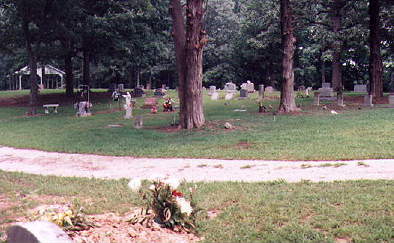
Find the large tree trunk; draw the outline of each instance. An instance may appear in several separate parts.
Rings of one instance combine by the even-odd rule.
[[[380,51],[380,19],[379,15],[380,9],[380,5],[379,0],[370,0],[369,3],[370,27],[370,48],[369,67],[370,83],[369,90],[369,94],[370,94],[376,97],[383,97],[383,81],[382,77],[383,69],[382,59]]]
[[[332,86],[335,91],[342,90],[343,84],[342,80],[341,57],[342,45],[339,34],[341,27],[342,10],[346,3],[342,0],[333,0],[332,5],[332,29],[334,36],[334,41],[332,45],[333,56],[332,65]]]
[[[282,84],[281,97],[279,109],[279,112],[291,112],[299,110],[296,106],[295,102],[294,81],[294,75],[293,60],[295,48],[295,44],[296,40],[294,36],[293,20],[293,16],[292,11],[289,0],[281,0],[280,5],[281,26],[282,44],[283,55],[282,64]]]
[[[205,33],[203,29],[203,17],[204,15],[203,0],[189,0],[187,3],[187,10],[186,14],[187,18],[186,25],[186,63],[187,67],[185,91],[186,95],[186,99],[185,100],[188,112],[185,116],[185,126],[183,127],[188,129],[201,127],[205,123],[205,119],[203,111],[202,87],[203,71],[202,66],[203,52],[203,48],[206,44]]]
[[[37,75],[37,58],[35,54],[32,46],[32,42],[30,34],[29,26],[29,22],[25,19],[23,22],[23,30],[25,38],[26,44],[26,49],[28,57],[29,63],[30,74],[29,78],[30,86],[30,92],[29,103],[30,109],[29,113],[33,115],[36,113],[36,106],[38,102],[38,96]]]
[[[73,72],[72,59],[73,55],[71,51],[69,49],[64,57],[65,67],[65,76],[66,74],[65,80],[66,92],[66,96],[71,97],[73,97],[74,93],[74,79]]]
[[[86,85],[90,85],[91,81],[90,76],[90,52],[86,49],[84,49],[83,52],[83,84]]]
[[[202,60],[203,48],[207,41],[203,27],[203,19],[204,13],[203,0],[187,0],[186,13],[187,19],[185,28],[184,17],[180,0],[171,0],[170,10],[173,21],[173,32],[175,43],[177,69],[179,81],[179,85],[178,90],[180,102],[180,124],[181,128],[186,129],[199,128],[205,123],[205,119],[203,111],[202,88]]]
[[[178,93],[180,104],[180,126],[185,129],[185,115],[187,111],[185,103],[185,91],[184,83],[185,85],[186,63],[186,57],[185,59],[186,53],[185,49],[186,37],[186,33],[183,13],[181,4],[180,0],[171,0],[170,9],[171,16],[173,21],[173,35],[175,44],[176,60],[176,65],[178,76]]]

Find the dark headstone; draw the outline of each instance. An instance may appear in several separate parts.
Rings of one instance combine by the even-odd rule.
[[[10,243],[73,243],[72,239],[58,226],[53,223],[45,221],[33,221],[35,222],[19,223],[15,225],[11,226],[7,229],[7,242]]]
[[[244,89],[241,89],[240,92],[240,97],[243,98],[247,98],[248,96],[248,90]]]

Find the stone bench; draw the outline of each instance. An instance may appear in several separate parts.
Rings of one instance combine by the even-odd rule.
[[[45,114],[49,114],[51,109],[52,110],[53,110],[54,113],[58,113],[57,110],[57,109],[59,106],[59,104],[47,104],[43,105],[43,106],[45,110]]]

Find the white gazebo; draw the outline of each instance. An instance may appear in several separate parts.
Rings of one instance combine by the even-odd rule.
[[[56,75],[60,76],[60,85],[57,81],[55,85],[52,85],[52,87],[57,88],[63,88],[64,86],[64,78],[65,72],[52,66],[48,64],[44,66],[44,74],[47,75]],[[30,75],[30,69],[27,65],[25,67],[15,72],[14,74],[16,74],[18,78],[17,82],[20,82],[14,85],[15,89],[22,89],[22,76],[25,75]],[[40,86],[43,87],[48,88],[50,87],[49,82],[49,80],[47,80],[47,84],[43,84],[43,75],[42,77],[43,71],[42,73],[43,66],[38,64],[37,67],[37,74],[40,78]]]

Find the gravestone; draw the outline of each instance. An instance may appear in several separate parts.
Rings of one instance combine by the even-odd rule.
[[[364,96],[364,106],[372,107],[374,106],[373,103],[373,95],[370,95],[368,94]]]
[[[139,129],[143,128],[143,116],[137,116],[135,119],[134,124],[134,128]]]
[[[225,100],[229,100],[233,99],[234,93],[230,92],[231,93],[227,93],[225,96]]]
[[[209,90],[208,94],[211,95],[216,92],[216,86],[209,86]]]
[[[389,97],[389,103],[390,105],[394,105],[394,93],[390,93],[388,99]]]
[[[82,101],[77,104],[77,110],[76,116],[81,117],[85,117],[90,116],[92,115],[90,109],[92,106],[92,104],[90,102],[86,101]]]
[[[312,91],[312,87],[309,87],[305,89],[305,95],[309,96],[311,91]]]
[[[345,106],[344,103],[343,93],[342,92],[338,92],[337,95],[337,105],[343,107]]]
[[[250,94],[251,93],[255,92],[254,86],[254,82],[253,84],[252,82],[248,80],[246,83],[241,84],[241,89],[247,90]]]
[[[264,85],[260,84],[262,85],[259,85],[259,98],[262,99],[264,98]]]
[[[136,87],[134,90],[133,96],[136,97],[141,97],[145,94],[142,88],[140,87]]]
[[[314,99],[313,104],[319,106],[320,104],[320,92],[315,92],[314,95]]]
[[[224,89],[224,90],[228,92],[232,92],[235,93],[236,91],[236,84],[232,83],[233,82],[229,82],[225,84]]]
[[[154,93],[155,96],[157,96],[161,97],[166,95],[166,90],[161,88],[157,89],[156,89]]]
[[[132,117],[132,104],[131,100],[132,100],[131,96],[129,92],[127,92],[125,96],[124,94],[123,96],[125,99],[124,109],[126,110],[126,113],[124,117],[126,119],[131,119]]]
[[[218,100],[219,98],[219,93],[215,91],[215,92],[211,94],[211,100]]]
[[[53,223],[45,221],[34,221],[32,222],[22,223],[18,223],[12,226],[7,229],[7,242],[10,243],[73,243],[72,239],[63,231],[60,227]]]
[[[248,90],[244,89],[241,89],[240,92],[240,98],[247,98],[248,96]]]
[[[271,93],[275,91],[275,89],[271,86],[267,86],[265,89],[265,90],[267,93]]]
[[[118,84],[118,89],[120,92],[124,92],[124,84],[122,83],[120,84]]]
[[[331,88],[331,84],[329,83],[322,83],[322,88],[319,88],[318,90],[320,93],[320,97],[333,97],[334,95],[333,88]]]
[[[366,93],[367,91],[367,85],[354,85],[354,92],[362,92]]]

